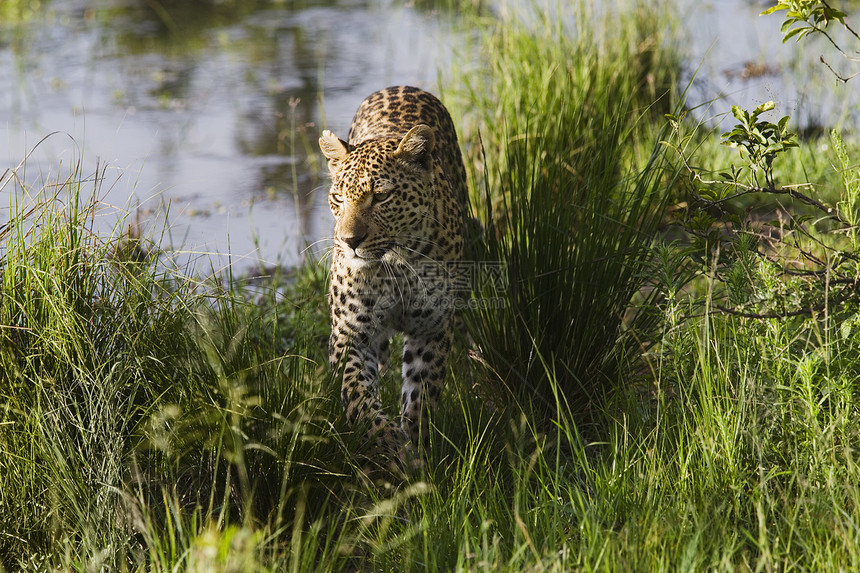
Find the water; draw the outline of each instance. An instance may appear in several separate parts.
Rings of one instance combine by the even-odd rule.
[[[775,101],[776,107],[770,119],[790,115],[795,129],[810,132],[841,124],[857,127],[860,104],[860,78],[846,84],[838,81],[818,60],[822,56],[844,76],[859,71],[860,67],[844,59],[820,36],[806,38],[799,44],[792,40],[783,45],[780,27],[784,18],[784,10],[768,16],[759,16],[771,3],[755,0],[682,0],[681,9],[687,41],[687,68],[697,76],[688,102],[693,105],[703,104],[696,116],[709,119],[725,128],[735,123],[734,118],[726,116],[732,104],[749,109],[768,101]],[[828,30],[843,48],[860,49],[860,45],[835,24]],[[860,15],[860,5],[854,4],[854,15],[854,23]]]
[[[323,125],[345,138],[354,109],[368,93],[388,85],[407,83],[437,90],[436,83],[466,40],[451,22],[453,15],[394,0],[339,0],[196,2],[129,0],[1,0],[31,5],[30,15],[17,23],[0,24],[0,171],[17,164],[47,133],[58,132],[38,145],[28,161],[27,180],[50,179],[79,160],[87,176],[99,165],[107,165],[101,191],[105,204],[98,226],[110,228],[121,209],[130,210],[144,233],[166,228],[160,243],[205,272],[232,262],[240,272],[259,266],[296,264],[305,253],[321,253],[333,226],[325,195],[324,167],[315,149]],[[774,98],[783,112],[798,115],[808,124],[827,124],[856,110],[855,86],[840,87],[814,64],[819,54],[781,46],[778,17],[758,18],[762,5],[741,0],[681,1],[685,29],[689,32],[688,68],[702,64],[690,101],[694,104],[724,94],[725,99],[696,113],[713,119],[735,102],[748,107]],[[152,8],[162,5],[175,6],[164,12]]]
[[[257,3],[251,8],[240,8],[249,2],[204,9],[192,2],[193,11],[173,11],[167,22],[143,0],[114,0],[99,3],[80,0],[52,0],[31,21],[16,27],[3,26],[0,42],[0,116],[0,167],[15,166],[46,133],[61,132],[40,144],[28,162],[28,175],[57,173],[61,158],[66,165],[81,158],[85,175],[92,173],[98,161],[109,166],[102,189],[105,203],[135,210],[144,229],[161,228],[167,205],[167,233],[161,245],[180,250],[208,271],[207,255],[216,268],[226,263],[228,251],[239,270],[258,265],[297,263],[306,246],[329,235],[332,222],[324,192],[320,192],[323,169],[315,148],[324,117],[326,126],[345,137],[353,111],[366,94],[387,85],[406,82],[433,89],[439,67],[450,52],[436,49],[453,35],[434,14],[381,2],[325,1],[294,3]],[[105,226],[116,220],[115,210],[107,208]],[[325,246],[310,246],[315,253]]]

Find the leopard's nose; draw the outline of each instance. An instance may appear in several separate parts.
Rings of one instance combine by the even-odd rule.
[[[366,238],[368,234],[364,233],[365,234],[355,236],[343,237],[342,241],[355,251]]]

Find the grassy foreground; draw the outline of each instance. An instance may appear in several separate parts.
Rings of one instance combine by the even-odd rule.
[[[665,213],[684,187],[674,148],[712,149],[705,135],[677,140],[662,116],[678,106],[671,38],[655,35],[657,11],[630,9],[607,20],[584,2],[573,8],[595,31],[590,35],[560,29],[548,19],[530,28],[494,21],[483,35],[491,73],[471,78],[465,98],[477,113],[483,147],[469,136],[475,209],[486,230],[481,260],[502,263],[505,282],[481,284],[475,298],[503,298],[505,306],[479,308],[465,316],[473,342],[459,341],[426,474],[404,484],[369,484],[362,475],[356,440],[343,427],[336,385],[326,370],[325,264],[313,263],[260,289],[236,279],[217,284],[186,279],[150,246],[128,236],[122,221],[108,237],[93,233],[100,179],[77,168],[68,179],[26,188],[7,172],[1,183],[14,217],[0,232],[0,571],[279,571],[856,570],[860,567],[860,470],[855,455],[860,437],[860,314],[855,301],[790,318],[752,319],[714,311],[718,280],[705,261],[696,281],[686,279],[685,244],[653,244],[664,231]],[[750,276],[762,296],[785,291],[780,280],[763,266]],[[826,148],[809,177],[850,185],[832,169]],[[803,148],[802,162],[820,148],[817,141]]]

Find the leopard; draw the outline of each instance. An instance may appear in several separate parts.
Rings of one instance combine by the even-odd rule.
[[[430,420],[434,415],[442,394],[454,334],[456,302],[462,298],[462,273],[457,270],[463,256],[467,186],[466,173],[453,120],[443,103],[433,94],[413,86],[393,86],[373,93],[359,104],[345,142],[326,129],[318,141],[330,174],[329,206],[335,219],[328,296],[331,324],[329,359],[331,369],[340,380],[342,405],[349,428],[363,423],[373,450],[402,461],[422,459],[430,447]],[[402,334],[402,357],[399,424],[387,414],[381,402],[379,388],[381,374],[387,367],[393,334]]]

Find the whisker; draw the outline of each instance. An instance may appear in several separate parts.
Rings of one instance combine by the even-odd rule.
[[[309,252],[312,252],[311,249],[319,244],[324,243],[333,242],[333,237],[325,237],[315,241],[314,241],[306,245],[304,249],[301,250],[301,254],[304,255]],[[328,252],[333,250],[333,246],[329,245],[322,251]]]

